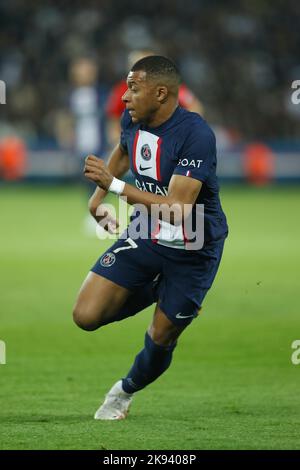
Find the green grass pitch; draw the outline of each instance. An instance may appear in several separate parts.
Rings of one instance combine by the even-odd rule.
[[[175,352],[172,366],[161,378],[136,396],[128,419],[122,422],[96,422],[92,417],[110,386],[127,372],[137,352],[141,349],[145,330],[150,321],[153,309],[149,308],[135,317],[93,332],[83,332],[72,323],[71,310],[77,292],[92,263],[110,243],[88,238],[81,231],[86,202],[84,192],[76,187],[37,187],[1,186],[0,191],[0,339],[6,342],[7,363],[0,366],[0,449],[172,449],[300,449],[300,367],[291,363],[292,342],[300,337],[299,275],[300,255],[300,188],[274,188],[256,189],[225,186],[222,191],[222,201],[229,220],[230,234],[217,278],[204,304],[203,314],[184,333]]]

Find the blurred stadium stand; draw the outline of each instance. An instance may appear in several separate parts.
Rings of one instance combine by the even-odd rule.
[[[184,80],[204,105],[205,116],[216,132],[219,149],[219,176],[230,179],[244,178],[249,168],[244,162],[246,146],[252,142],[262,142],[270,148],[274,159],[272,171],[276,180],[300,180],[300,106],[291,102],[291,82],[300,78],[299,46],[300,3],[295,1],[267,0],[229,0],[225,2],[210,0],[153,0],[147,3],[136,0],[116,0],[56,1],[12,0],[0,2],[0,79],[6,83],[6,104],[0,105],[0,139],[10,136],[21,138],[28,149],[27,164],[24,173],[26,178],[75,178],[78,171],[78,157],[74,148],[74,123],[70,102],[72,87],[70,68],[73,61],[81,57],[93,57],[98,66],[98,85],[108,93],[113,84],[127,75],[127,54],[135,48],[150,48],[175,60],[179,66]],[[103,93],[101,113],[105,112]],[[103,157],[109,153],[107,147],[103,152]],[[252,170],[260,165],[250,165]]]
[[[77,176],[78,166],[73,154],[61,151],[30,151],[27,156],[28,160],[27,170],[24,173],[25,178],[31,181],[43,179],[46,180],[53,179],[76,180]],[[274,168],[271,170],[270,179],[274,178],[276,182],[300,182],[300,147],[298,150],[278,152],[272,152],[274,159]],[[226,151],[219,152],[218,169],[218,174],[221,179],[231,181],[252,180],[246,176],[249,174],[245,171],[244,163],[246,145],[243,149]],[[269,171],[266,171],[265,176],[268,180]],[[257,176],[259,185],[259,179],[261,172]]]

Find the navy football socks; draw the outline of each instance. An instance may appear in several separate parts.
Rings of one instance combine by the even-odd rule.
[[[173,351],[175,349],[177,342],[167,347],[156,344],[151,338],[147,332],[145,338],[145,347],[136,357],[133,365],[126,377],[122,381],[122,386],[125,392],[130,394],[142,389],[155,380],[165,371],[167,370],[171,363]]]

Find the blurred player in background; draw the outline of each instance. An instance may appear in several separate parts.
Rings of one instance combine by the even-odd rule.
[[[110,92],[106,106],[106,110],[108,127],[108,138],[110,146],[113,148],[118,144],[120,133],[120,118],[125,109],[125,105],[122,98],[127,89],[127,85],[126,80],[121,80],[114,85]],[[203,116],[204,111],[202,103],[198,99],[185,84],[181,83],[179,90],[178,101],[179,99],[179,105],[192,112],[195,112]],[[153,51],[145,49],[143,50],[133,50],[128,56],[128,71],[139,60],[144,57],[155,55]]]
[[[86,57],[82,57],[73,62],[70,69],[70,77],[73,86],[70,97],[70,107],[74,120],[74,148],[81,162],[87,153],[91,153],[100,152],[102,155],[106,150],[105,121],[104,107],[107,97],[107,88],[98,82],[98,68],[96,63],[92,58]]]
[[[73,312],[74,320],[79,327],[86,330],[94,330],[109,323],[122,320],[137,313],[156,302],[153,320],[145,336],[144,348],[137,356],[127,375],[116,383],[108,393],[102,406],[96,411],[95,419],[107,420],[124,419],[127,415],[133,394],[142,389],[155,380],[169,367],[179,336],[197,315],[208,290],[211,286],[218,269],[227,232],[226,218],[221,208],[216,171],[216,147],[214,134],[205,121],[197,114],[189,112],[178,106],[180,75],[174,63],[163,56],[150,56],[140,60],[132,67],[127,79],[127,89],[122,98],[126,106],[122,121],[121,140],[112,153],[107,167],[103,161],[93,155],[86,157],[85,176],[99,185],[89,203],[91,213],[99,220],[97,209],[109,191],[125,197],[130,205],[143,204],[144,213],[139,212],[147,228],[146,236],[132,238],[131,231],[139,214],[134,215],[123,235],[98,260],[82,285]],[[204,241],[202,247],[188,247],[189,236],[186,230],[187,212],[194,216],[200,204],[205,204],[204,222],[196,231],[203,231]],[[135,187],[119,179],[130,167],[135,180]],[[173,218],[165,217],[163,207],[173,208],[175,204],[176,208]],[[153,205],[158,205],[160,213],[156,218],[151,216]]]
[[[73,150],[78,161],[78,170],[81,180],[85,180],[84,183],[87,188],[89,197],[96,187],[92,182],[81,177],[85,156],[90,153],[103,155],[105,156],[107,145],[105,122],[105,105],[107,98],[107,87],[99,82],[98,77],[98,67],[95,60],[90,57],[80,57],[71,64],[70,71],[70,77],[72,85],[72,89],[70,97],[70,108],[73,119]],[[93,220],[88,213],[84,223],[85,233],[95,235],[95,226]]]

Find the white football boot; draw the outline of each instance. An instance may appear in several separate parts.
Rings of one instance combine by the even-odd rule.
[[[125,392],[122,387],[122,380],[119,380],[111,389],[107,394],[103,403],[100,407],[96,412],[94,416],[95,420],[119,420],[124,419],[127,417],[132,400],[132,395]]]

